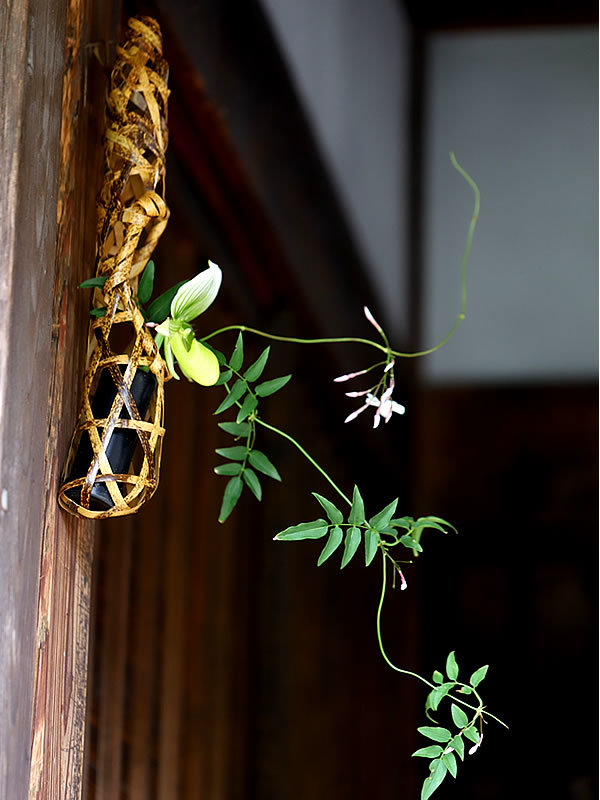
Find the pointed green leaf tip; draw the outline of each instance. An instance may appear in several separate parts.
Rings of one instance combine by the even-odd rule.
[[[417,729],[419,733],[435,741],[442,742],[448,742],[452,738],[452,734],[448,729],[438,726],[434,727],[428,726],[424,726]]]
[[[236,344],[234,350],[230,359],[229,366],[235,371],[239,371],[242,365],[243,361],[244,354],[243,345],[243,339],[241,331],[237,336]]]
[[[209,267],[181,286],[175,295],[171,303],[171,318],[179,320],[189,322],[205,311],[215,299],[221,285],[222,275],[220,268],[209,260]]]
[[[328,528],[328,524],[324,519],[319,519],[314,521],[301,523],[297,525],[288,527],[283,531],[279,532],[274,538],[281,541],[294,541],[306,539],[317,539],[323,537],[327,532]]]
[[[341,543],[343,538],[343,533],[339,525],[331,528],[328,540],[319,557],[317,564],[317,566],[321,566],[335,551]]]
[[[455,651],[451,651],[447,657],[446,666],[446,673],[448,677],[451,681],[457,680],[459,669],[455,657]]]
[[[468,718],[466,714],[463,710],[453,703],[451,705],[451,713],[454,724],[459,728],[462,729],[467,727],[469,722]]]
[[[269,345],[259,357],[245,372],[244,376],[247,381],[255,381],[260,377],[268,360],[270,349]]]
[[[442,783],[448,771],[446,766],[439,758],[430,763],[431,774],[424,782],[421,795],[421,800],[427,800]]]
[[[242,480],[238,475],[230,479],[227,484],[225,489],[219,517],[219,522],[224,522],[228,517],[237,503],[242,492],[243,486]]]
[[[140,304],[145,305],[149,301],[152,294],[154,282],[155,268],[154,262],[151,259],[147,264],[139,279],[137,296]]]
[[[353,497],[351,509],[348,519],[349,522],[354,525],[361,525],[365,522],[364,503],[357,486],[355,484],[353,492]]]
[[[330,521],[336,525],[338,525],[342,523],[344,519],[342,512],[330,501],[321,495],[315,492],[312,492],[313,495],[324,509]]]
[[[347,530],[344,543],[344,551],[341,564],[341,570],[348,564],[355,554],[361,542],[361,530],[356,527],[352,527]]]
[[[469,682],[473,687],[477,687],[479,684],[485,677],[487,673],[489,665],[485,665],[480,668],[473,673],[470,678]]]

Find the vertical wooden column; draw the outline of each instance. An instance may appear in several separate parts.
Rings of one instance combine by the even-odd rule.
[[[0,695],[0,798],[26,798],[29,778],[36,615],[46,473],[45,450],[48,433],[48,390],[50,374],[51,320],[53,296],[62,76],[64,63],[65,0],[20,2],[8,0],[0,10],[0,165],[3,189],[0,193]],[[46,640],[45,626],[40,627],[40,637]]]
[[[56,499],[60,476],[78,406],[87,340],[87,293],[77,289],[78,284],[93,273],[96,222],[95,199],[101,174],[104,75],[87,42],[112,38],[112,2],[99,11],[95,22],[91,0],[68,0],[62,21],[66,40],[54,43],[62,82],[62,102],[59,94],[57,108],[60,121],[60,147],[56,141],[58,192],[55,205],[46,212],[56,215],[56,256],[44,265],[47,272],[44,283],[51,320],[43,368],[49,371],[49,382],[39,389],[45,426],[41,440],[44,454],[38,608],[35,647],[35,672],[29,797],[76,800],[82,796],[86,709],[91,571],[93,548],[93,524],[69,517],[58,508]],[[31,129],[45,125],[38,110],[32,110]],[[35,189],[41,195],[48,189],[40,182]],[[52,153],[40,153],[35,157],[48,158]],[[7,796],[26,796],[22,793]]]

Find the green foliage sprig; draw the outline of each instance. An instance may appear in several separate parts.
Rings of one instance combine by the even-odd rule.
[[[221,385],[227,394],[213,413],[218,416],[231,409],[235,416],[217,425],[234,440],[232,445],[216,448],[216,454],[225,460],[214,467],[215,474],[227,477],[218,520],[225,523],[238,502],[246,486],[259,502],[263,496],[262,478],[282,481],[279,472],[267,454],[255,446],[260,428],[284,438],[308,460],[336,493],[336,503],[318,492],[312,493],[325,516],[291,525],[274,535],[277,542],[326,539],[316,561],[319,567],[341,550],[340,568],[344,569],[362,548],[365,566],[370,566],[379,552],[382,566],[381,592],[376,615],[376,632],[381,655],[391,669],[420,681],[429,688],[425,703],[425,716],[433,724],[419,727],[417,732],[434,743],[415,750],[413,756],[429,759],[429,773],[422,785],[421,800],[427,800],[448,776],[457,777],[458,760],[465,760],[465,748],[471,743],[466,755],[474,755],[483,741],[483,726],[489,719],[508,726],[487,710],[477,689],[487,674],[488,665],[475,670],[466,684],[458,680],[459,670],[454,651],[446,658],[445,673],[435,669],[431,680],[394,664],[384,649],[381,624],[389,570],[402,591],[408,587],[402,566],[412,563],[412,558],[401,558],[397,553],[414,558],[423,552],[422,537],[425,530],[446,534],[449,530],[458,533],[448,521],[436,516],[397,516],[397,497],[373,515],[367,517],[363,495],[354,485],[351,499],[293,436],[275,427],[259,416],[260,400],[285,388],[292,375],[263,378],[271,350],[268,345],[254,362],[244,368],[244,332],[271,340],[299,344],[354,343],[378,350],[378,360],[367,367],[335,379],[339,383],[378,371],[379,377],[368,388],[345,393],[350,398],[362,397],[363,405],[345,417],[348,423],[368,409],[374,409],[373,428],[390,421],[394,413],[404,414],[404,407],[393,400],[395,359],[424,356],[441,348],[452,336],[466,316],[466,265],[479,212],[479,189],[451,153],[451,163],[473,189],[475,200],[460,269],[461,295],[459,315],[449,332],[436,346],[410,354],[393,350],[382,327],[365,306],[364,315],[377,331],[380,341],[353,337],[306,339],[282,336],[239,325],[228,325],[197,340],[189,323],[214,301],[221,282],[221,271],[214,263],[190,281],[176,285],[151,303],[155,264],[149,262],[138,283],[137,301],[148,326],[155,329],[156,346],[164,349],[166,364],[172,376],[177,378],[176,361],[187,378],[203,385]],[[210,339],[229,331],[238,331],[237,340],[229,358],[209,344]],[[450,728],[437,723],[432,714],[437,715],[443,702],[449,712]],[[80,285],[85,288],[103,288],[105,278],[93,278]],[[106,310],[98,307],[89,313],[100,317]],[[339,497],[345,510],[338,508]]]

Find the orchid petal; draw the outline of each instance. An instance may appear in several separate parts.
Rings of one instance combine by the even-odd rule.
[[[374,416],[373,429],[376,429],[381,421],[380,410],[378,409],[375,414]]]
[[[393,368],[395,364],[395,360],[393,358],[386,366],[384,370],[384,373],[386,373]]]
[[[218,361],[214,353],[194,338],[187,349],[183,333],[177,332],[170,339],[171,348],[184,375],[190,380],[205,386],[210,386],[215,384],[219,378],[220,370]]]
[[[173,298],[171,305],[171,316],[176,319],[188,322],[194,319],[208,308],[215,299],[221,285],[222,275],[220,268],[209,260],[209,267],[181,286]]]
[[[354,398],[368,394],[372,390],[369,389],[362,391],[360,391],[347,392],[344,394],[348,397]]]

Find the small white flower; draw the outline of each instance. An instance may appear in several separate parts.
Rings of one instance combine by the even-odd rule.
[[[473,754],[477,751],[481,744],[483,739],[483,734],[481,734],[478,742],[471,747],[468,752],[469,756]]]

